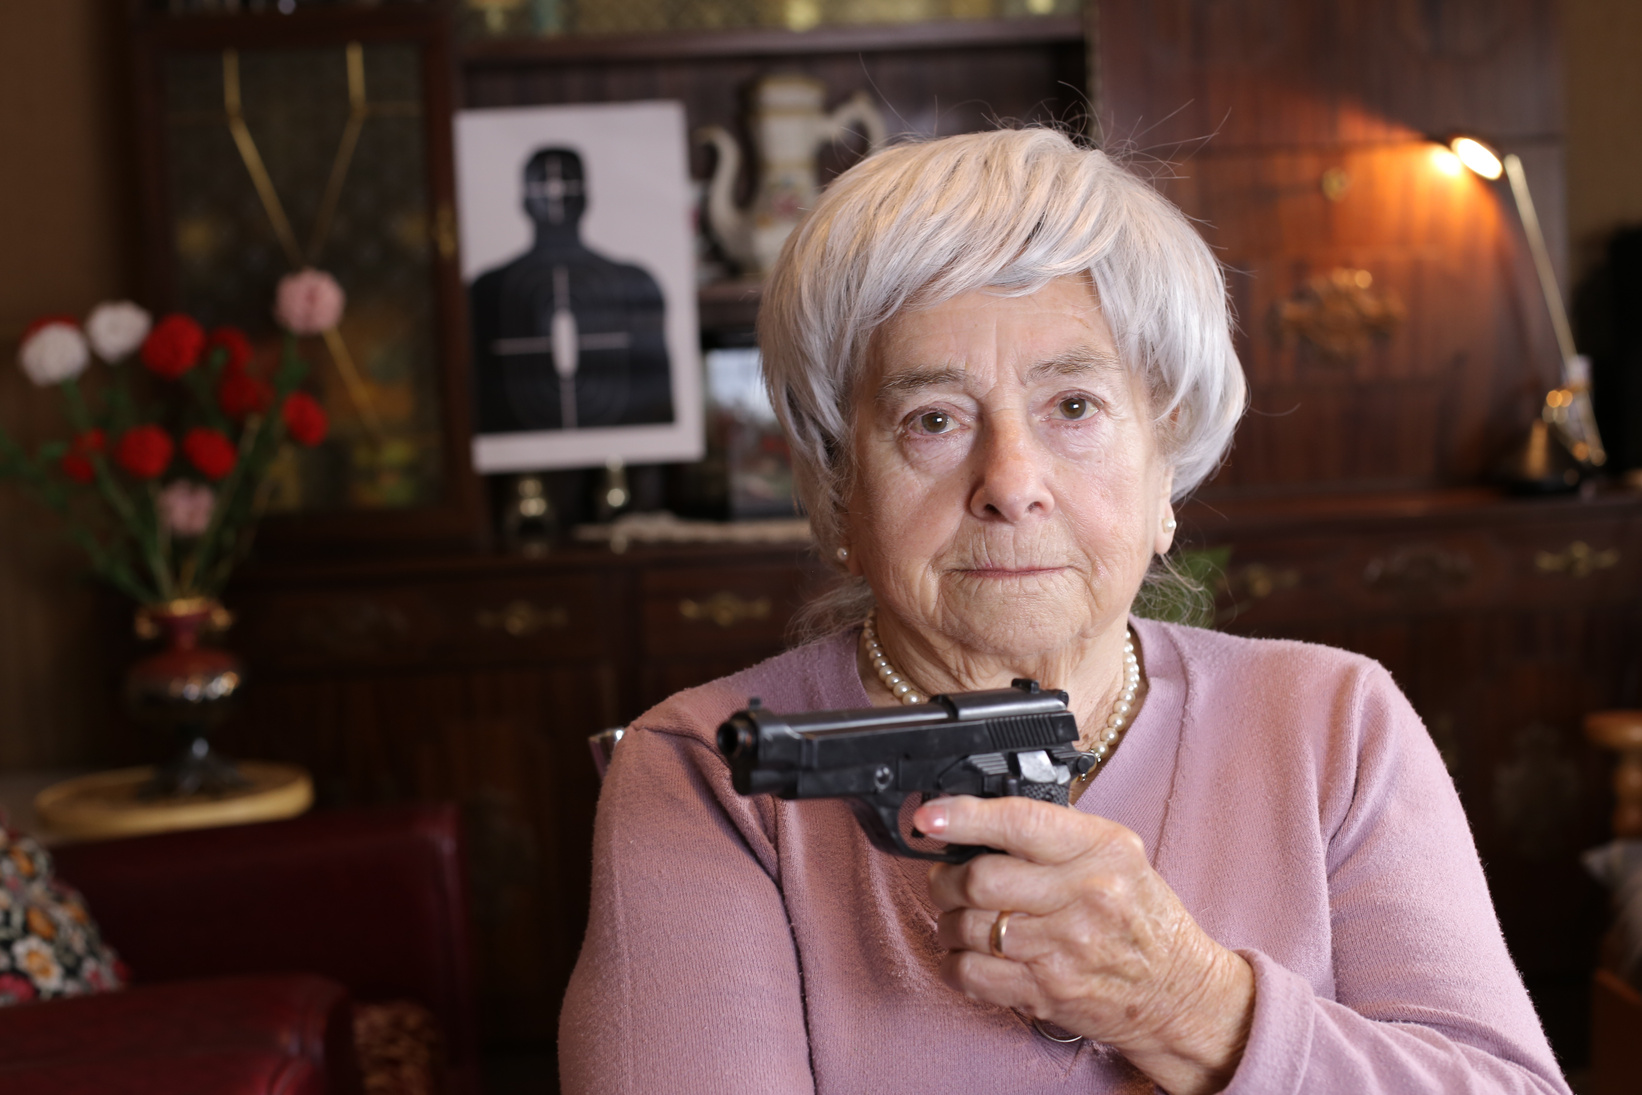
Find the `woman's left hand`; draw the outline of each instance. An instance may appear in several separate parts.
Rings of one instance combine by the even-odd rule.
[[[938,938],[951,952],[942,963],[942,979],[972,998],[1009,1007],[1115,1047],[1170,1095],[1218,1091],[1230,1081],[1243,1052],[1253,1011],[1254,979],[1249,963],[1207,936],[1147,861],[1143,843],[1131,830],[1098,816],[1019,797],[984,800],[961,795],[922,805],[913,820],[920,831],[952,842],[997,848],[1009,855],[982,855],[962,865],[937,864],[930,870],[930,895],[939,909]],[[1001,959],[991,954],[992,931],[1001,911],[1009,909]]]

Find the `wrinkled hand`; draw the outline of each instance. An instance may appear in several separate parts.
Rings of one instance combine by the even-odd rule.
[[[1209,938],[1147,861],[1142,841],[1132,831],[1106,819],[1019,797],[984,800],[961,795],[922,805],[913,820],[920,831],[952,842],[989,846],[1011,854],[982,855],[963,865],[936,864],[929,874],[930,895],[939,909],[938,938],[950,951],[942,965],[943,980],[973,998],[1010,1007],[1115,1047],[1171,1095],[1218,1091],[1227,1084],[1240,1061],[1253,1010],[1254,979],[1247,961]],[[1001,910],[1011,910],[1001,960],[990,953],[990,933]]]

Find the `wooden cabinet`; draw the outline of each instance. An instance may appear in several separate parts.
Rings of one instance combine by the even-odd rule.
[[[1183,515],[1193,540],[1232,546],[1221,604],[1221,627],[1243,634],[1314,641],[1358,651],[1386,664],[1425,722],[1460,790],[1509,945],[1564,1064],[1584,1059],[1591,971],[1607,915],[1606,895],[1579,866],[1578,853],[1607,839],[1611,799],[1608,762],[1582,739],[1581,720],[1587,711],[1637,705],[1642,662],[1642,498],[1627,494],[1590,499],[1527,500],[1467,490],[1322,499],[1266,505],[1199,504]]]
[[[488,1039],[552,1044],[559,1002],[584,930],[596,781],[586,735],[625,722],[670,693],[743,668],[782,649],[789,619],[825,576],[802,548],[569,549],[537,560],[497,557],[275,568],[249,573],[235,590],[236,643],[253,672],[244,719],[226,736],[229,750],[309,765],[324,804],[446,798],[462,803],[469,823]],[[1605,839],[1610,802],[1606,763],[1578,733],[1586,710],[1635,704],[1642,667],[1642,496],[1524,500],[1464,490],[1188,506],[1181,515],[1189,542],[1233,549],[1219,601],[1222,627],[1237,633],[1321,642],[1361,652],[1385,663],[1424,719],[1461,790],[1510,945],[1561,1051],[1582,1052],[1588,979],[1606,908],[1601,892],[1580,873],[1576,853]]]
[[[671,693],[744,667],[781,650],[786,623],[817,576],[796,548],[719,551],[683,548],[666,551],[569,550],[538,560],[481,557],[270,568],[247,573],[229,600],[239,617],[233,639],[252,669],[244,715],[223,737],[231,753],[297,760],[313,771],[321,805],[431,800],[459,801],[467,818],[487,1039],[552,1045],[560,1000],[582,939],[588,894],[592,820],[598,788],[586,736],[627,721]]]

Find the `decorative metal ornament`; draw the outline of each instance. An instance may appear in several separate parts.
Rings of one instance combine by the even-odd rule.
[[[357,40],[345,46],[349,111],[306,249],[299,244],[288,215],[244,118],[238,49],[226,49],[222,52],[223,96],[228,128],[275,234],[293,271],[316,265],[328,238],[362,128],[370,111],[366,90],[363,48]],[[381,442],[382,425],[341,333],[334,327],[323,332],[324,341],[364,428],[374,441]]]
[[[1311,278],[1288,300],[1277,303],[1272,316],[1277,331],[1284,339],[1296,339],[1314,349],[1321,357],[1334,362],[1350,361],[1367,351],[1375,340],[1389,337],[1402,323],[1407,313],[1398,296],[1389,290],[1374,290],[1372,273],[1362,269],[1339,268]]]

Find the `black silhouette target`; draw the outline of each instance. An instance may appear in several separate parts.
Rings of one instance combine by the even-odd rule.
[[[554,147],[537,150],[525,165],[523,203],[535,226],[535,242],[527,252],[475,279],[469,291],[480,434],[668,423],[675,420],[670,365],[665,338],[665,303],[658,281],[641,266],[613,261],[583,244],[579,227],[587,206],[587,180],[580,155],[571,148]]]

